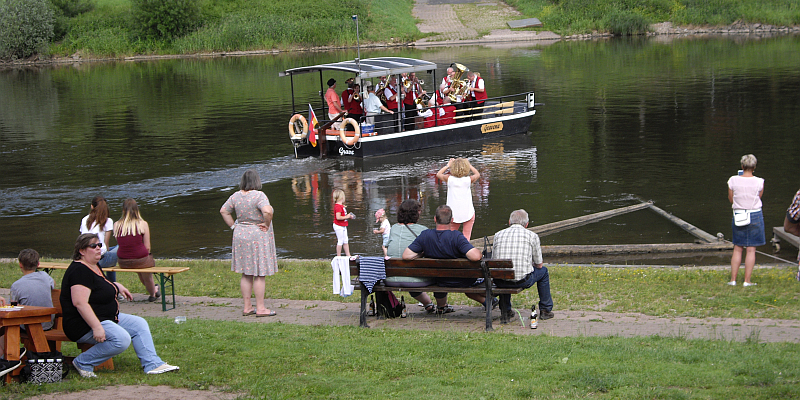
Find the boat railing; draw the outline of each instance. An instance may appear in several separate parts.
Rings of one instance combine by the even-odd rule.
[[[527,111],[531,108],[529,93],[519,93],[510,95],[499,96],[486,99],[483,106],[479,106],[473,101],[431,106],[416,109],[417,113],[432,110],[433,126],[438,126],[489,118],[507,114],[514,114]],[[412,123],[411,119],[406,120],[404,111],[395,111],[394,114],[384,113],[372,116],[363,116],[359,122],[363,130],[373,132],[364,132],[362,136],[386,134],[415,129],[419,129],[420,124],[424,126],[424,119],[416,114]],[[439,110],[449,105],[456,106],[454,118],[442,118]],[[336,121],[321,120],[325,129],[330,126]],[[324,109],[316,115],[327,115]],[[367,121],[373,121],[373,124],[366,124]]]

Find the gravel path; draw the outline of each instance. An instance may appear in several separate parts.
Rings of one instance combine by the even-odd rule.
[[[790,320],[717,318],[663,318],[634,313],[620,313],[589,311],[562,311],[555,308],[555,319],[540,321],[538,330],[531,330],[519,320],[507,325],[500,324],[498,309],[493,312],[493,324],[496,332],[510,333],[523,335],[584,336],[613,336],[630,337],[655,335],[696,339],[716,339],[736,341],[754,340],[760,342],[800,342],[800,321]],[[318,325],[357,326],[359,322],[359,304],[330,301],[303,301],[279,299],[267,299],[267,306],[277,312],[277,316],[264,318],[241,317],[242,300],[238,298],[177,297],[178,307],[163,313],[159,304],[145,302],[147,296],[136,294],[133,302],[121,303],[122,312],[151,317],[165,317],[186,316],[189,323],[202,319],[239,321],[255,323],[282,323],[306,325]],[[484,314],[482,308],[471,306],[454,306],[457,312],[443,316],[429,315],[412,302],[409,306],[409,317],[405,319],[378,320],[374,317],[368,317],[368,323],[372,329],[412,329],[481,332],[484,328]],[[525,324],[529,323],[529,311],[520,309]]]

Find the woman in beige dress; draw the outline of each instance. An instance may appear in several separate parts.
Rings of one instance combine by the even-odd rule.
[[[246,316],[254,314],[258,317],[275,316],[275,311],[266,308],[264,303],[265,293],[265,277],[277,273],[277,259],[273,228],[272,226],[273,210],[266,195],[261,190],[262,185],[258,173],[252,169],[246,171],[241,178],[240,190],[230,196],[220,210],[223,220],[233,230],[232,255],[232,265],[231,270],[241,274],[240,287],[244,302],[242,314]],[[252,307],[251,294],[255,290],[256,308]],[[233,216],[234,212],[236,216],[235,222]]]

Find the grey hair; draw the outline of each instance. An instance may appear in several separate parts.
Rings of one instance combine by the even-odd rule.
[[[374,86],[371,84],[370,84],[366,86],[366,90],[369,92],[373,92],[374,90]]]
[[[756,157],[752,154],[748,154],[741,157],[741,163],[742,169],[744,169],[755,170],[757,162],[757,161]]]
[[[252,190],[259,190],[263,187],[259,176],[257,172],[253,169],[248,169],[241,177],[240,185],[240,189],[245,191]]]
[[[514,210],[510,215],[509,220],[509,225],[517,224],[525,226],[529,223],[529,219],[528,214],[524,209]]]

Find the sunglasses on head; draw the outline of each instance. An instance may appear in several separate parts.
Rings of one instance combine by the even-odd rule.
[[[101,243],[92,243],[94,244],[90,244],[87,246],[93,249],[98,248],[98,247],[102,248],[103,244]]]

